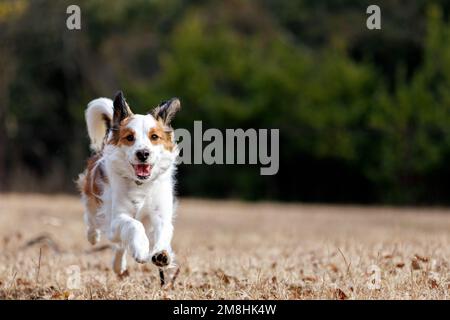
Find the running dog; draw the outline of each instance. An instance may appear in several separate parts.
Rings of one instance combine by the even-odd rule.
[[[119,276],[126,271],[126,261],[127,251],[140,264],[151,260],[158,268],[173,265],[174,255],[170,246],[173,233],[173,220],[175,207],[174,190],[174,178],[176,159],[178,155],[178,149],[174,139],[174,131],[170,125],[171,121],[180,108],[180,102],[176,97],[162,103],[147,115],[133,114],[122,93],[118,92],[113,100],[106,98],[98,98],[89,103],[85,112],[87,128],[93,154],[87,161],[87,168],[79,177],[77,182],[84,207],[84,217],[87,228],[87,239],[94,246],[104,233],[114,245],[113,269]]]

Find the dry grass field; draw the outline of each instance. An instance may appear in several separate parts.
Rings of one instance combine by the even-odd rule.
[[[173,243],[180,271],[174,280],[175,268],[166,272],[167,285],[161,289],[157,268],[150,264],[139,265],[129,259],[129,275],[120,279],[110,270],[111,251],[105,241],[92,248],[85,238],[81,204],[77,197],[6,194],[0,196],[0,299],[450,299],[450,209],[401,209],[378,207],[293,205],[266,203],[250,203],[180,199]],[[370,284],[379,273],[381,281]]]

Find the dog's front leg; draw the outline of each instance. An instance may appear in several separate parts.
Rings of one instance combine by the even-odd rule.
[[[146,235],[143,224],[139,221],[124,213],[120,213],[115,215],[111,223],[111,227],[109,237],[111,241],[121,243],[123,248],[127,249],[135,260],[139,263],[144,263],[148,261],[149,257],[149,241]]]
[[[166,193],[165,199],[158,199],[159,205],[157,205],[151,214],[151,219],[153,227],[154,244],[152,252],[152,262],[159,267],[167,266],[173,262],[174,256],[171,247],[171,241],[173,234],[173,225],[172,221],[173,215],[173,197],[168,197]]]

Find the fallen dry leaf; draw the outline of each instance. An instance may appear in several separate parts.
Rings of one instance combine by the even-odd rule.
[[[22,285],[26,286],[31,285],[31,282],[28,280],[20,278],[17,278],[16,280],[16,284],[18,285]]]
[[[63,296],[61,292],[56,292],[52,294],[51,299],[59,299]]]
[[[419,264],[418,260],[414,259],[413,259],[411,263],[411,266],[413,270],[420,270],[421,268],[420,264]]]
[[[211,289],[211,284],[207,283],[204,283],[199,286],[198,287],[198,288],[203,290],[207,290]]]
[[[301,298],[303,289],[302,286],[298,285],[290,285],[288,288],[289,291],[291,292],[292,296],[293,299],[297,299]]]
[[[424,262],[428,262],[429,260],[429,258],[428,257],[424,257],[416,254],[415,257],[416,259],[421,261]]]
[[[348,297],[341,289],[337,288],[335,292],[337,299],[341,300],[345,300],[349,298]]]
[[[332,272],[333,271],[334,273],[338,273],[339,271],[338,267],[334,264],[330,263],[329,265],[328,263],[328,266]]]
[[[439,287],[439,286],[436,280],[434,279],[430,279],[429,282],[430,287],[433,289],[435,289]]]
[[[315,282],[317,281],[317,277],[313,276],[306,276],[302,278],[303,280],[304,281]]]
[[[226,285],[230,284],[230,277],[224,272],[220,269],[218,269],[215,273],[218,278],[222,280]]]
[[[27,248],[33,246],[37,244],[42,244],[43,246],[51,248],[55,253],[61,253],[61,251],[59,247],[53,239],[50,234],[43,234],[38,236],[27,241],[22,247],[22,249],[26,249]]]
[[[70,296],[70,292],[69,291],[65,291],[61,292],[59,291],[57,292],[56,292],[51,295],[51,299],[63,299],[68,300]]]

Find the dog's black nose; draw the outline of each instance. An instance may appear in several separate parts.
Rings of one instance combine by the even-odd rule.
[[[136,152],[136,156],[141,162],[145,162],[148,158],[150,154],[150,153],[148,149],[142,149],[137,151]]]

